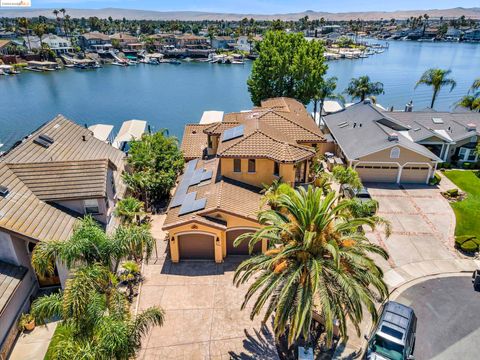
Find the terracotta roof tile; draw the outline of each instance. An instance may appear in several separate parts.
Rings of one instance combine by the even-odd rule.
[[[181,148],[182,151],[186,160],[189,160],[202,157],[204,150],[207,146],[207,142],[208,136],[204,132],[205,129],[211,126],[210,124],[187,124],[185,127]]]

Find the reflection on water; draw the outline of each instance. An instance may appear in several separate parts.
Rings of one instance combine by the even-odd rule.
[[[204,110],[237,111],[250,108],[251,104],[246,84],[251,68],[251,62],[244,65],[217,65],[197,63],[185,63],[179,66],[163,64],[159,66],[140,65],[126,68],[111,66],[95,70],[68,69],[49,73],[23,73],[18,76],[0,76],[0,143],[6,144],[0,150],[4,150],[19,138],[29,133],[43,123],[60,113],[81,124],[108,123],[115,125],[117,130],[123,121],[129,119],[146,119],[154,129],[167,128],[171,134],[181,137],[184,123],[198,122]],[[413,99],[415,109],[425,108],[430,103],[431,89],[422,86],[414,90],[415,83],[423,72],[430,67],[450,68],[458,86],[451,94],[445,88],[437,98],[436,109],[449,110],[454,102],[466,93],[474,78],[480,77],[480,45],[470,44],[400,42],[390,42],[390,49],[381,54],[364,59],[329,62],[328,75],[339,77],[339,91],[343,91],[350,78],[367,74],[375,81],[382,81],[385,86],[385,94],[378,97],[378,101],[383,105],[402,109],[409,100]]]

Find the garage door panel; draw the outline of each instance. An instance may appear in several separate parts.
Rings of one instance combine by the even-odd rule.
[[[248,255],[249,253],[248,249],[249,243],[247,239],[243,241],[236,247],[233,245],[235,240],[241,235],[245,233],[253,233],[253,230],[247,230],[232,230],[227,232],[227,255]],[[257,243],[254,247],[254,253],[261,252],[261,243]]]
[[[360,177],[363,182],[381,182],[394,183],[397,181],[398,171],[398,167],[389,164],[383,165],[379,165],[361,164],[363,165],[358,165],[355,169],[358,173]]]
[[[179,246],[180,259],[204,259],[213,260],[215,259],[214,246],[215,246],[214,239],[214,235],[195,233],[178,236]]]
[[[429,175],[430,168],[425,166],[405,166],[402,170],[401,179],[401,183],[426,183],[428,175]]]

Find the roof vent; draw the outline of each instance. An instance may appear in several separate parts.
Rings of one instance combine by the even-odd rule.
[[[443,124],[444,122],[442,118],[433,117],[432,120],[434,124]]]
[[[52,144],[54,143],[54,139],[46,134],[42,134],[38,136],[40,137],[39,138],[51,144]]]
[[[468,123],[466,126],[467,131],[476,131],[477,126],[475,125],[477,124],[472,123]]]
[[[391,141],[398,141],[398,134],[396,133],[390,133],[388,136],[388,140]]]
[[[39,137],[38,137],[33,140],[34,143],[41,146],[45,148],[50,148],[48,147],[52,144],[50,142],[46,141]]]
[[[371,104],[372,102],[370,98],[367,98],[363,100],[363,103],[366,104]]]
[[[405,105],[405,107],[404,111],[407,112],[412,112],[413,110],[413,101],[411,100],[410,102]]]
[[[6,187],[2,185],[0,185],[0,196],[5,197],[9,194],[9,189]]]

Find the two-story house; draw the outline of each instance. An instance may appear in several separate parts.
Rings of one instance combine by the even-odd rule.
[[[221,122],[203,125],[195,124],[186,126],[182,144],[184,155],[188,162],[169,207],[164,229],[168,231],[169,235],[171,257],[174,262],[190,258],[211,259],[221,263],[227,255],[248,253],[248,246],[246,242],[238,247],[233,246],[234,241],[240,234],[254,232],[259,226],[256,216],[261,206],[261,190],[264,185],[270,185],[276,178],[295,185],[308,183],[309,164],[318,152],[324,152],[324,148],[327,144],[322,133],[302,104],[292,99],[284,98],[265,100],[261,106],[250,111],[226,114]],[[256,251],[265,251],[266,242],[257,245]]]
[[[80,45],[83,50],[94,51],[98,52],[99,51],[109,51],[113,49],[110,38],[108,35],[98,32],[89,32],[83,34],[79,36],[79,41]]]
[[[59,115],[17,143],[8,151],[0,157],[0,290],[5,284],[7,292],[0,291],[0,323],[0,354],[7,353],[12,339],[16,334],[16,321],[21,312],[28,308],[30,297],[39,287],[64,284],[68,271],[60,264],[56,264],[55,276],[38,279],[31,266],[31,257],[33,249],[39,241],[66,240],[71,236],[77,219],[87,214],[91,214],[108,229],[113,226],[112,213],[116,202],[123,197],[126,189],[121,179],[121,175],[124,169],[124,153],[108,144],[94,137],[91,131]]]
[[[49,34],[42,39],[43,43],[47,44],[52,51],[53,51],[58,55],[67,53],[72,51],[73,50],[70,39],[52,34]]]
[[[217,49],[221,49],[225,50],[232,49],[235,47],[236,41],[232,36],[214,36],[216,37],[212,38],[211,43],[212,48]]]

